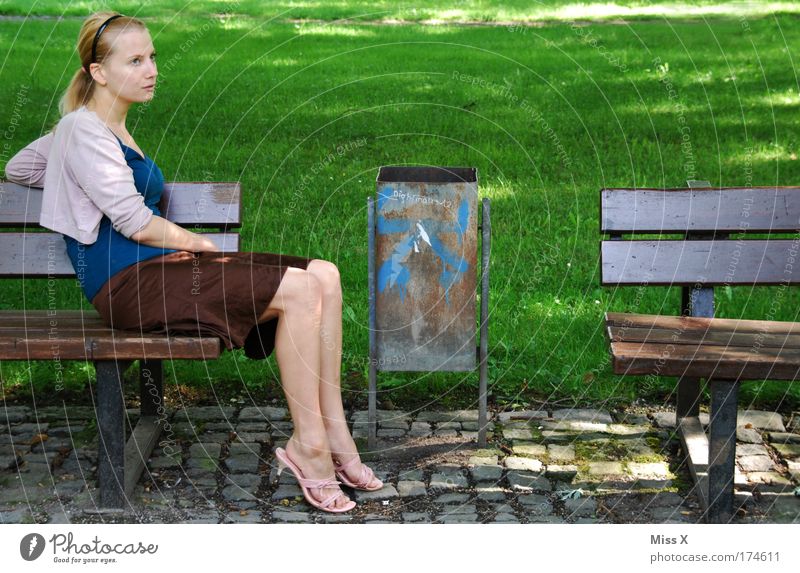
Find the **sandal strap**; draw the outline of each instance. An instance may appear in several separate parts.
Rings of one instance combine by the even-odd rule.
[[[374,480],[374,474],[371,468],[365,464],[362,463],[361,470],[360,479],[354,482],[357,485],[361,487],[366,487]],[[351,466],[355,463],[359,461],[359,457],[355,457],[345,464],[338,465],[337,470],[343,473],[345,469]]]
[[[334,486],[338,485],[343,483],[333,478],[314,479],[312,478],[303,478],[295,476],[299,483],[303,486],[311,488],[322,488]]]

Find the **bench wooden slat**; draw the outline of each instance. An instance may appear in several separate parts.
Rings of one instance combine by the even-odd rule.
[[[165,183],[159,208],[165,218],[181,226],[189,226],[223,228],[235,228],[241,226],[241,191],[239,182],[173,182]],[[42,188],[29,187],[6,181],[0,181],[0,227],[19,227],[23,226],[39,228],[39,215],[41,210]]]
[[[640,328],[661,328],[675,330],[707,330],[713,326],[715,331],[746,332],[769,334],[795,334],[800,335],[800,322],[790,322],[738,319],[654,315],[630,313],[607,312],[605,318],[607,325],[612,326]]]
[[[601,241],[601,284],[606,286],[621,285],[718,285],[793,284],[800,281],[800,240],[686,240],[657,240]]]
[[[759,333],[744,333],[710,330],[705,332],[699,331],[678,331],[670,329],[660,329],[630,328],[610,326],[608,330],[609,338],[614,342],[648,342],[670,344],[700,344],[718,346],[725,346],[757,349],[761,347],[800,349],[800,335],[763,335]]]
[[[739,380],[759,380],[763,379],[786,380],[795,380],[800,374],[800,349],[780,349],[763,347],[754,352],[742,347],[730,347],[695,344],[676,345],[652,343],[611,342],[614,372],[618,374],[677,376],[693,376],[705,378],[714,377]]]
[[[175,359],[211,359],[218,358],[220,354],[220,339],[212,336],[195,337],[189,336],[172,336],[156,335],[144,336],[117,330],[114,335],[60,336],[56,339],[49,338],[46,334],[38,335],[34,333],[24,338],[16,338],[0,336],[0,360],[86,360],[90,361],[103,360]]]
[[[800,230],[800,187],[783,187],[682,189],[601,189],[601,233],[625,233],[716,232],[791,232]]]
[[[11,232],[0,233],[0,253],[6,253],[0,260],[0,278],[20,278],[24,277],[63,278],[77,277],[66,251],[66,245],[61,234],[50,232],[31,232],[27,233]],[[230,252],[239,250],[239,233],[204,233],[223,251]]]

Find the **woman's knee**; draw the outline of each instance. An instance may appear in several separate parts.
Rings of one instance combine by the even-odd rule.
[[[295,308],[303,311],[314,311],[321,305],[322,293],[322,285],[315,275],[305,270],[289,266],[285,273],[271,305],[283,311],[291,310]]]
[[[338,267],[335,264],[325,260],[315,259],[308,264],[308,272],[312,273],[319,281],[324,293],[328,295],[341,293],[340,275]]]

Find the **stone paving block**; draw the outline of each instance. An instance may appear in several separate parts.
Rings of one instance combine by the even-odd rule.
[[[582,421],[610,424],[614,422],[609,412],[597,409],[583,409],[568,408],[562,409],[554,410],[551,417],[555,420]]]
[[[575,465],[567,465],[547,464],[544,476],[553,480],[557,480],[567,482],[571,481],[576,475],[578,471],[578,467]]]
[[[564,501],[565,512],[567,516],[572,518],[589,517],[593,517],[597,509],[597,500],[593,497],[579,497],[577,498],[569,498]]]
[[[746,443],[759,444],[763,443],[763,439],[760,432],[758,430],[751,428],[746,428],[739,426],[736,428],[737,441]]]
[[[541,441],[546,444],[571,444],[578,440],[579,434],[572,432],[566,432],[551,430],[541,430]]]
[[[432,489],[453,489],[467,487],[468,483],[466,477],[457,473],[445,473],[437,472],[432,475],[430,480],[429,487]]]
[[[413,523],[431,523],[431,518],[428,513],[420,512],[402,512],[402,518],[404,522]]]
[[[202,442],[200,443],[195,443],[190,446],[189,455],[193,458],[208,458],[216,460],[220,457],[221,449],[221,444],[212,442]]]
[[[403,430],[408,432],[410,424],[407,420],[400,420],[388,420],[380,422],[379,427],[383,429],[398,429]]]
[[[783,432],[769,432],[768,438],[771,443],[792,444],[800,444],[800,434],[795,433]]]
[[[512,440],[529,440],[527,441],[533,440],[533,436],[532,431],[528,428],[503,428],[503,434],[504,438]]]
[[[307,513],[295,511],[290,511],[274,510],[271,516],[273,521],[284,523],[311,523],[311,516]]]
[[[21,423],[28,419],[31,415],[31,409],[27,406],[6,406],[0,410],[0,426],[6,426]],[[43,419],[50,419],[52,418],[46,417]]]
[[[398,438],[403,436],[408,432],[403,429],[381,428],[377,430],[376,435],[382,438]]]
[[[409,414],[399,410],[392,410],[376,409],[376,419],[379,423],[387,420],[396,421],[400,420],[405,421],[410,421],[411,419]],[[360,410],[353,412],[351,419],[354,425],[358,422],[365,424],[368,424],[369,420],[369,410]],[[422,420],[421,415],[426,414],[426,412],[422,412],[417,417],[418,420]],[[444,421],[448,420],[451,418],[445,417],[441,420]],[[428,411],[427,415],[436,415],[433,413]]]
[[[755,483],[759,484],[780,486],[781,488],[790,486],[791,482],[785,477],[779,473],[772,471],[767,472],[750,472],[747,474],[747,478],[750,483]]]
[[[507,411],[498,413],[496,419],[501,423],[505,424],[510,421],[521,419],[527,419],[525,420],[548,418],[550,414],[545,410],[523,410],[521,411]]]
[[[742,444],[738,444],[736,447],[736,456],[751,455],[764,455],[768,456],[769,452],[766,446],[762,443],[758,444],[754,443],[746,443]]]
[[[737,426],[745,426],[749,424],[758,429],[782,432],[786,431],[781,415],[775,412],[751,410],[739,411],[737,417]]]
[[[474,422],[470,421],[462,421],[461,424],[463,430],[470,431],[474,431],[476,432],[480,430],[480,426],[479,422],[475,421]],[[494,429],[494,422],[488,422],[484,425],[488,432]]]
[[[795,481],[800,481],[800,462],[787,461],[787,464],[789,473],[791,478]]]
[[[258,444],[264,443],[269,444],[272,442],[272,438],[269,432],[244,432],[242,433],[237,433],[237,438],[241,443]]]
[[[406,497],[425,496],[427,492],[425,485],[422,481],[410,480],[399,481],[397,487],[398,495],[401,497]]]
[[[524,508],[526,515],[533,516],[551,515],[555,511],[551,501],[547,496],[539,494],[519,494],[516,499]]]
[[[528,523],[552,523],[561,524],[566,523],[562,517],[557,515],[544,515],[542,516],[532,516],[528,518]]]
[[[622,463],[614,461],[593,461],[588,463],[588,474],[595,476],[599,476],[612,475],[616,476],[625,474]]]
[[[502,512],[500,512],[495,515],[494,519],[489,522],[494,523],[501,524],[505,523],[518,524],[521,522],[519,520],[514,514]]]
[[[198,422],[221,421],[235,419],[235,408],[227,406],[194,406],[175,411],[174,417],[176,421],[198,423]]]
[[[262,480],[262,476],[257,474],[229,474],[225,476],[223,481],[224,485],[238,485],[242,487],[258,486]]]
[[[279,502],[285,499],[292,499],[298,497],[302,497],[303,495],[301,488],[297,485],[287,484],[281,484],[272,495],[271,500],[275,502]]]
[[[447,514],[439,516],[436,519],[437,522],[447,524],[474,523],[476,523],[478,520],[477,514],[469,513],[461,513],[459,514]]]
[[[539,460],[526,457],[508,456],[503,460],[506,468],[510,470],[517,470],[536,473],[541,473],[544,469],[543,463]]]
[[[521,442],[517,442],[511,447],[515,455],[536,458],[541,458],[547,454],[547,446],[544,444],[536,444]]]
[[[420,469],[414,469],[412,470],[399,471],[398,480],[415,481],[424,481],[424,471]]]
[[[774,465],[772,459],[767,455],[744,455],[740,456],[737,456],[737,462],[742,471],[751,472],[768,472],[774,470]]]
[[[487,488],[476,487],[477,499],[488,502],[502,502],[506,501],[506,496],[504,492],[501,488],[497,487]]]
[[[409,435],[416,436],[425,436],[430,435],[432,431],[431,424],[427,422],[414,421],[411,425],[411,427],[409,431]]]
[[[497,466],[499,457],[498,455],[474,455],[469,458],[467,462],[468,466],[476,466],[480,465]]]
[[[432,434],[433,436],[444,437],[457,437],[459,433],[455,430],[450,430],[446,429],[444,430],[434,430]]]
[[[289,416],[288,408],[269,406],[249,406],[244,408],[239,412],[238,419],[241,422],[257,422],[272,421],[287,420]]]
[[[516,471],[509,471],[507,477],[509,483],[512,490],[519,491],[528,491],[532,490],[551,491],[552,488],[549,480],[542,476]]]
[[[227,513],[224,518],[223,523],[260,523],[262,519],[262,515],[261,511],[255,510],[245,510],[241,511],[232,511]]]
[[[348,494],[351,499],[354,499],[358,502],[362,502],[376,500],[385,500],[399,497],[399,494],[396,488],[390,484],[385,484],[381,489],[374,491],[353,490],[354,496]]]
[[[538,423],[544,429],[553,431],[572,432],[607,432],[609,424],[605,423],[577,420],[562,419],[563,420],[543,420]]]
[[[434,501],[441,504],[464,504],[469,500],[470,496],[468,493],[447,493],[438,496]]]
[[[571,444],[564,445],[554,444],[547,445],[548,460],[552,462],[569,462],[575,460],[575,447]]]
[[[257,472],[262,461],[260,457],[256,455],[239,455],[225,459],[224,462],[229,470],[234,473],[253,473]]]
[[[772,446],[774,448],[780,453],[783,458],[788,459],[795,461],[800,459],[800,444],[783,444],[773,443]]]
[[[638,478],[656,477],[665,478],[671,476],[668,464],[664,462],[648,463],[632,462],[628,462],[627,467],[632,476]]]
[[[499,481],[502,477],[503,469],[499,466],[494,466],[486,465],[484,466],[475,466],[469,470],[473,478],[476,482],[485,481]]]

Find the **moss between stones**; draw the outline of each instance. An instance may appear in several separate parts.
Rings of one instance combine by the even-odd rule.
[[[533,441],[537,443],[543,443],[543,437],[542,430],[539,429],[538,425],[538,421],[534,420],[530,420],[528,424],[530,428],[532,436]]]

